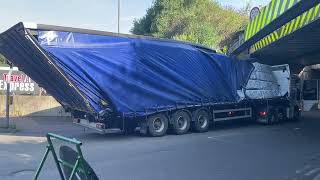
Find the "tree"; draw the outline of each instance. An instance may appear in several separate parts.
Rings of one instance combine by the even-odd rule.
[[[0,64],[5,64],[6,63],[6,59],[1,53],[0,55]]]
[[[131,31],[134,34],[151,36],[163,38],[167,38],[193,42],[207,46],[211,48],[218,49],[228,46],[226,39],[230,38],[232,34],[248,23],[248,18],[245,12],[235,10],[231,8],[223,8],[218,2],[210,0],[155,0],[151,8],[148,9],[146,15],[140,19],[134,20],[134,25]]]

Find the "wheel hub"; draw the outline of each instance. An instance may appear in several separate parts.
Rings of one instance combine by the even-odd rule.
[[[204,116],[200,115],[198,118],[198,121],[201,128],[204,128],[206,126],[208,122],[207,123],[207,118]]]
[[[182,116],[180,116],[177,121],[178,128],[181,130],[184,130],[187,126],[187,120]]]
[[[154,119],[153,124],[153,126],[156,132],[160,132],[164,129],[164,125],[163,121],[159,118],[155,118],[157,119]]]

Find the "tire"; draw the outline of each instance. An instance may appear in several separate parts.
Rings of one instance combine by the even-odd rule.
[[[191,122],[191,118],[189,114],[185,111],[179,110],[181,111],[176,111],[172,116],[172,130],[174,134],[180,135],[185,134],[189,131]]]
[[[168,117],[163,114],[159,113],[151,116],[147,118],[147,125],[148,131],[150,136],[155,137],[160,137],[165,135],[167,131],[168,127]]]
[[[200,109],[195,111],[194,110],[192,117],[193,119],[192,123],[192,127],[193,131],[198,132],[207,132],[209,127],[209,121],[210,119],[209,114],[206,110],[202,109]]]

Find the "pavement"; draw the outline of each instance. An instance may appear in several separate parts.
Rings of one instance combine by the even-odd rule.
[[[230,122],[220,123],[214,126],[206,133],[191,133],[179,136],[169,135],[158,138],[145,137],[138,134],[132,135],[111,134],[107,135],[102,135],[89,131],[85,131],[80,127],[73,125],[70,119],[64,118],[19,118],[14,120],[19,132],[11,133],[0,133],[0,180],[6,180],[31,179],[45,151],[46,143],[44,136],[47,132],[52,132],[69,137],[74,137],[83,142],[82,150],[86,159],[91,165],[101,180],[181,180],[210,180],[214,179],[223,180],[320,180],[320,112],[309,112],[304,114],[300,122],[287,122],[272,126],[261,125],[248,122]],[[60,178],[50,155],[49,160],[45,165],[39,179],[54,180]],[[55,142],[58,147],[61,143]]]

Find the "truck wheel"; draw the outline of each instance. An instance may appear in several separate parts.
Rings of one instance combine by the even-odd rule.
[[[202,109],[200,109],[195,111],[194,111],[193,115],[192,119],[193,117],[192,127],[195,132],[204,132],[208,131],[209,125],[209,118],[210,120],[208,112]]]
[[[149,129],[149,134],[154,137],[158,137],[163,136],[165,135],[168,128],[168,119],[164,114],[158,113],[160,114],[151,115],[153,116],[148,117],[147,121],[148,131]]]
[[[180,110],[180,111],[175,112],[172,116],[172,129],[175,134],[179,135],[187,133],[190,127],[191,119],[190,115],[185,111]]]

